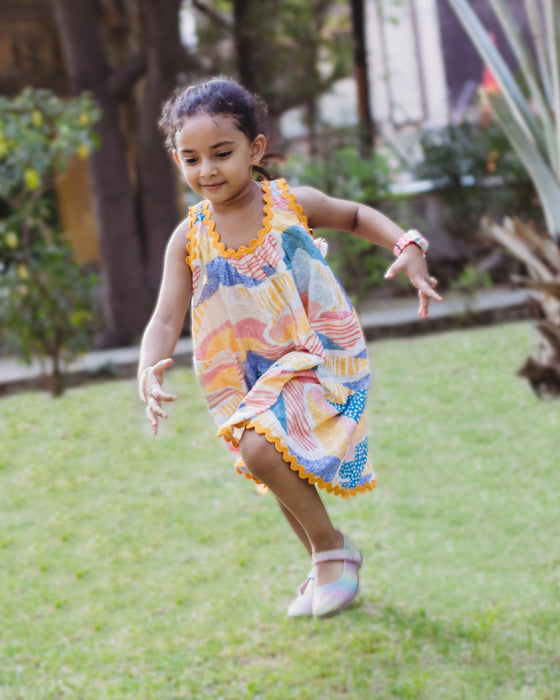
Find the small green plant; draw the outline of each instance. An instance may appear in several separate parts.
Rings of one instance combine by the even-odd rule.
[[[51,361],[51,392],[59,396],[65,387],[62,366],[90,347],[96,324],[95,305],[93,291],[97,281],[93,275],[85,273],[75,260],[65,235],[60,231],[52,196],[54,174],[64,168],[73,156],[86,157],[97,144],[91,125],[99,118],[98,109],[87,94],[72,100],[62,100],[48,91],[27,88],[16,98],[0,98],[0,191],[3,195],[0,217],[0,323],[2,327],[1,350],[17,353],[23,361],[30,363],[33,357]]]
[[[491,277],[487,271],[482,271],[471,265],[466,265],[451,286],[452,289],[462,294],[469,296],[474,295],[481,289],[490,287],[492,283]]]
[[[306,163],[292,159],[289,165],[293,179],[315,187],[332,196],[355,201],[374,206],[389,198],[390,171],[386,159],[377,154],[368,159],[362,158],[354,147],[345,146],[333,149],[330,153]],[[350,295],[358,300],[384,281],[383,275],[388,265],[389,258],[383,251],[356,237],[334,230],[328,230],[325,235],[329,242],[329,263]]]
[[[459,293],[463,299],[465,308],[464,313],[468,315],[473,312],[478,292],[482,289],[489,289],[492,285],[492,279],[489,271],[477,269],[474,265],[466,264],[456,279],[451,282],[451,290]]]

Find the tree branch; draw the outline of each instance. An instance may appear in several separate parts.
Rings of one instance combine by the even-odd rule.
[[[107,81],[107,89],[110,95],[115,99],[119,99],[141,76],[145,74],[147,67],[146,50],[142,50],[132,56],[122,65],[111,73]]]

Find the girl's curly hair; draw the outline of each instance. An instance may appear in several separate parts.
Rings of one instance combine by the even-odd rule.
[[[252,141],[259,133],[265,133],[267,110],[265,103],[257,96],[252,94],[233,80],[222,75],[186,88],[177,88],[165,104],[158,125],[165,137],[165,146],[172,152],[175,148],[175,136],[182,126],[183,122],[186,117],[201,113],[211,115],[228,115],[232,117],[237,127]]]

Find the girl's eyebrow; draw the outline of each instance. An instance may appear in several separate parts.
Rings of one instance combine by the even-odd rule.
[[[233,140],[225,140],[220,142],[219,142],[211,146],[210,147],[211,150],[227,145],[231,145],[235,143]],[[195,149],[184,148],[179,152],[184,153],[191,153],[195,151]]]

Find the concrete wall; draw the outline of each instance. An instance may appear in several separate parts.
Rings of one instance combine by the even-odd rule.
[[[376,121],[396,128],[408,125],[440,126],[446,123],[448,118],[445,72],[436,0],[414,0],[397,3],[393,0],[366,0],[366,33],[373,113]]]

